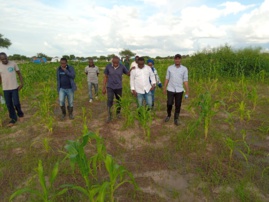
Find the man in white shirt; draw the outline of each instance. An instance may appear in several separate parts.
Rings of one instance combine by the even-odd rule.
[[[22,89],[23,85],[23,79],[21,74],[19,68],[15,62],[11,61],[9,61],[6,54],[2,52],[1,54],[0,52],[0,61],[1,59],[0,68],[0,83],[2,83],[3,93],[4,91],[4,96],[7,108],[9,112],[10,121],[8,125],[10,127],[14,125],[17,121],[18,117],[21,119],[23,118],[24,114],[21,109],[21,107],[19,97],[19,90]],[[20,85],[18,85],[16,74],[19,76],[20,81]]]
[[[144,99],[149,109],[153,108],[152,107],[152,97],[151,90],[155,89],[156,84],[156,80],[154,74],[149,66],[145,65],[145,61],[143,57],[139,57],[137,61],[138,61],[138,67],[132,70],[130,76],[130,83],[132,94],[137,97],[138,105],[140,107],[142,106],[143,102]]]
[[[167,94],[167,117],[165,118],[165,122],[168,122],[171,116],[172,106],[175,104],[174,124],[178,126],[179,124],[179,117],[181,106],[182,99],[184,91],[184,86],[186,91],[185,94],[185,98],[188,98],[189,93],[188,76],[188,69],[184,66],[181,63],[181,55],[177,53],[174,57],[174,64],[168,67],[166,75],[166,79],[165,81],[163,90],[164,94]]]

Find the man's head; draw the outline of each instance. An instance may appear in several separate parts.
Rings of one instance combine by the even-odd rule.
[[[65,68],[67,65],[67,59],[65,58],[61,58],[60,62],[61,66],[61,67]]]
[[[152,59],[148,59],[147,62],[147,63],[151,68],[154,64],[154,61]]]
[[[89,64],[90,67],[94,67],[94,64],[93,59],[90,59],[88,60]]]
[[[8,63],[8,59],[6,53],[2,52],[0,54],[0,59],[3,64],[7,64]]]
[[[135,62],[138,63],[139,56],[135,56]]]
[[[120,57],[114,56],[112,59],[112,64],[114,68],[115,66],[115,68],[119,66],[120,59],[118,58]]]
[[[174,61],[176,66],[179,66],[181,63],[181,58],[182,58],[180,54],[176,54],[174,57]]]
[[[138,66],[140,69],[144,67],[144,65],[145,61],[143,57],[139,57],[138,60],[137,64],[138,62]]]

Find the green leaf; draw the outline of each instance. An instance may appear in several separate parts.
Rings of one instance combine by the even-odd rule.
[[[58,174],[59,168],[59,162],[57,162],[54,167],[50,177],[50,181],[51,187],[54,182]]]
[[[29,188],[22,188],[24,189],[20,189],[16,191],[10,196],[9,201],[11,201],[16,197],[25,193],[29,193],[33,194],[40,195],[40,192],[38,190],[34,190]]]

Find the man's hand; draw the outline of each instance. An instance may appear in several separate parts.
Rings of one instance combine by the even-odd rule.
[[[132,90],[132,94],[136,97],[137,96],[137,92],[134,90]]]
[[[185,96],[185,99],[188,99],[188,94],[185,94],[184,98]]]
[[[167,94],[166,88],[163,88],[163,94]]]
[[[151,90],[151,91],[155,89],[155,84],[153,84],[150,90]]]
[[[105,94],[106,94],[106,87],[103,87],[102,93]]]
[[[61,65],[61,69],[64,71],[66,71],[67,67],[68,66],[62,67]]]
[[[23,84],[21,84],[18,88],[18,90],[21,90],[23,88]]]

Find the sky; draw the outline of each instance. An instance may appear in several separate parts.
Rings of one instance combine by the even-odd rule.
[[[211,0],[135,0],[130,1],[118,0],[29,0],[25,1],[17,0],[0,0],[0,32],[13,43],[8,49],[0,49],[10,55],[16,54],[25,55],[29,57],[34,56],[38,53],[43,53],[51,57],[74,54],[76,56],[84,57],[117,54],[124,49],[128,49],[139,55],[145,55],[153,57],[160,56],[169,56],[177,54],[190,55],[199,51],[208,50],[221,46],[228,45],[235,49],[250,47],[261,47],[263,51],[269,52],[269,0],[239,0],[235,1]]]

